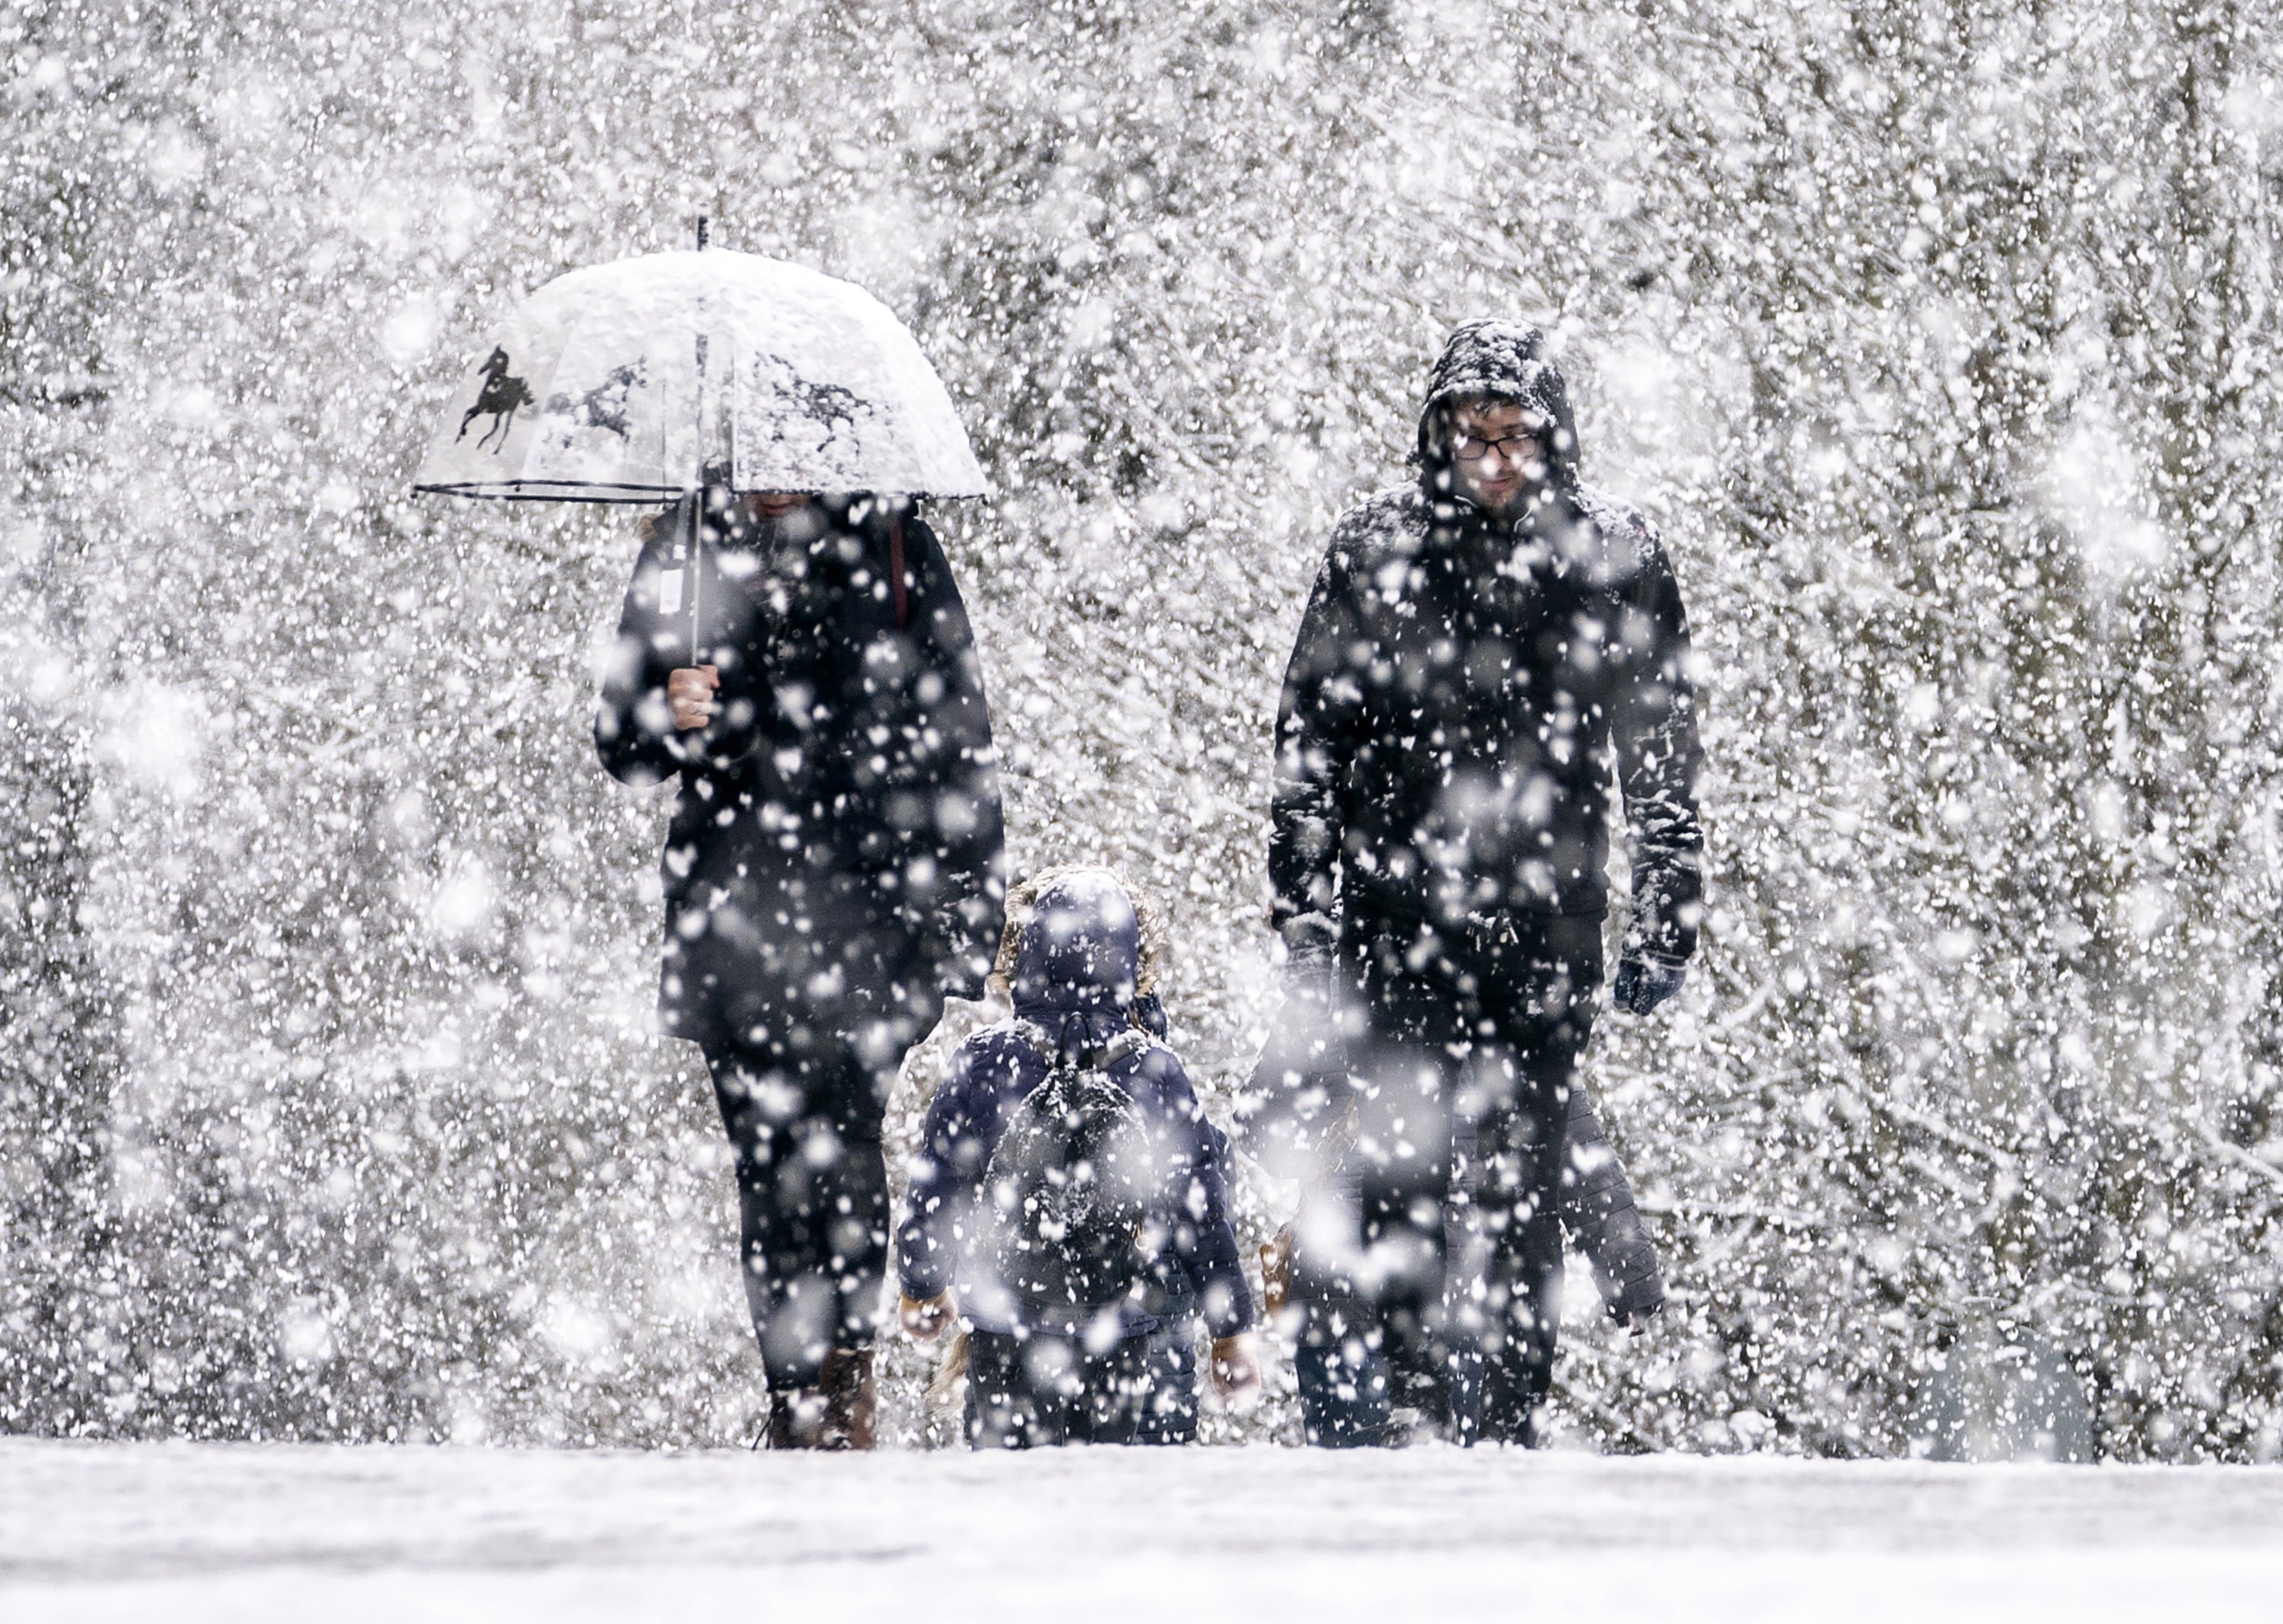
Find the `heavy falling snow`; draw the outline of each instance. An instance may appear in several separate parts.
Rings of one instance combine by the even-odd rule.
[[[1248,1597],[1278,1552],[1338,1597],[1421,1519],[1453,1564],[1404,1566],[1430,1597],[1533,1583],[1582,1598],[1646,1549],[1724,1544],[1717,1563],[1640,1568],[1640,1605],[1702,1587],[1711,1616],[1781,1617],[1843,1550],[1880,1572],[1938,1548],[1906,1593],[1947,1606],[2015,1543],[2056,1594],[2225,1599],[2276,1560],[2236,1510],[2273,1492],[2264,1475],[1952,1470],[1940,1461],[2271,1462],[2283,1449],[2283,588],[2275,252],[2283,183],[2283,23],[2267,4],[1708,0],[1638,7],[1356,0],[808,0],[735,7],[631,0],[246,0],[215,7],[57,0],[0,12],[0,1432],[86,1440],[722,1448],[752,1438],[767,1400],[736,1280],[729,1156],[695,1049],[655,1032],[663,804],[598,769],[588,729],[640,510],[414,496],[415,470],[454,387],[519,300],[567,270],[713,240],[854,281],[904,321],[949,390],[993,495],[929,506],[973,616],[1003,769],[1012,866],[1112,861],[1167,915],[1173,1039],[1222,1121],[1280,1003],[1266,884],[1270,732],[1283,664],[1332,519],[1406,470],[1425,371],[1457,321],[1488,313],[1545,324],[1571,380],[1586,476],[1651,517],[1687,597],[1703,735],[1709,913],[1687,990],[1654,1019],[1602,1019],[1585,1072],[1663,1252],[1671,1301],[1638,1334],[1610,1325],[1574,1273],[1548,1431],[1557,1452],[1878,1458],[1875,1467],[1411,1455],[1352,1465],[1255,1448],[1253,1461],[812,1464],[772,1480],[752,1458],[6,1446],[4,1586],[120,1614],[151,1601],[313,1603],[347,1568],[390,1569],[400,1613],[545,1565],[565,1618],[651,1581],[586,1541],[655,1536],[697,1618],[729,1612],[752,1562],[789,1596],[857,1583],[853,1554],[957,1563],[974,1504],[1053,1508],[1037,1599],[1078,1594],[1077,1563],[1210,1545],[1213,1583]],[[955,1445],[921,1348],[883,1339],[883,1442]],[[1272,1334],[1260,1406],[1205,1417],[1205,1444],[1297,1442],[1290,1366]],[[1160,1491],[1173,1521],[1126,1552],[1094,1495]],[[898,1167],[950,1032],[910,1059],[888,1124]],[[2146,1560],[2100,1534],[2111,1493],[2147,1507]],[[215,1494],[253,1496],[270,1543],[202,1512]],[[1270,1520],[1216,1543],[1229,1499]],[[1273,1219],[1239,1191],[1248,1258]]]

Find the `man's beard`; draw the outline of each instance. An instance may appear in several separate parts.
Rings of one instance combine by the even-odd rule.
[[[1530,511],[1545,488],[1544,482],[1523,480],[1502,497],[1494,499],[1478,491],[1469,489],[1464,493],[1485,516],[1500,522],[1510,524],[1518,521]]]

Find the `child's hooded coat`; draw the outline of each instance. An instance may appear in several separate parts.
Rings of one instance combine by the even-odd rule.
[[[1018,1307],[987,1270],[984,1178],[1011,1110],[1047,1078],[1048,1060],[1015,1022],[1027,1023],[1075,1059],[1134,1029],[1132,1016],[1141,959],[1141,928],[1130,899],[1112,876],[1096,870],[1062,876],[1040,893],[1021,940],[1011,983],[1014,1019],[974,1034],[959,1048],[929,1111],[910,1187],[910,1213],[898,1233],[900,1283],[904,1295],[920,1300],[955,1288],[962,1316],[978,1330],[1008,1334],[1018,1328]],[[1169,1303],[1194,1302],[1215,1337],[1234,1335],[1252,1324],[1253,1302],[1239,1263],[1219,1143],[1176,1053],[1150,1040],[1108,1066],[1107,1075],[1137,1101],[1162,1144],[1158,1162],[1165,1175],[1148,1231],[1157,1243],[1149,1299],[1121,1308],[1122,1336],[1154,1331]]]

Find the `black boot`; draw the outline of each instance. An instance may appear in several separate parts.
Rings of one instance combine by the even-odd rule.
[[[820,1448],[826,1407],[824,1396],[817,1387],[771,1391],[765,1446],[771,1450]]]

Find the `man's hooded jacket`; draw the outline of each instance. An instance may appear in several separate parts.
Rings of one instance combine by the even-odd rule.
[[[658,1009],[666,1032],[711,1045],[780,1043],[811,1022],[844,1034],[869,1019],[886,1020],[909,1042],[933,1023],[939,993],[978,993],[1000,933],[1003,910],[1001,803],[980,673],[962,600],[934,534],[893,500],[825,498],[780,521],[752,521],[739,509],[717,516],[699,558],[705,621],[699,660],[719,667],[716,721],[688,734],[675,730],[665,689],[671,669],[691,663],[690,605],[668,524],[655,525],[636,568],[603,682],[595,736],[604,766],[628,784],[681,779],[661,864],[666,922]]]
[[[1577,438],[1565,386],[1535,329],[1488,320],[1459,328],[1433,371],[1419,427],[1420,483],[1352,508],[1336,527],[1288,668],[1279,714],[1270,863],[1277,926],[1294,945],[1394,920],[1463,931],[1508,914],[1597,916],[1606,911],[1608,790],[1613,777],[1622,791],[1632,863],[1634,912],[1626,945],[1685,959],[1696,942],[1702,839],[1695,795],[1700,754],[1688,667],[1688,633],[1677,582],[1656,532],[1640,514],[1578,483]],[[1484,394],[1521,402],[1552,453],[1544,482],[1518,519],[1496,519],[1461,496],[1444,441],[1447,404]]]

